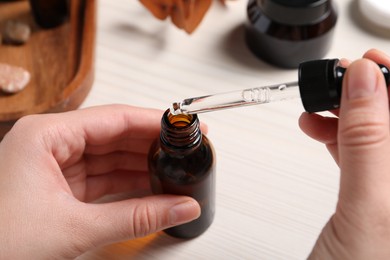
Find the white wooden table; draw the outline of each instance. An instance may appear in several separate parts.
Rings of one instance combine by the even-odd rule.
[[[334,211],[338,192],[339,170],[324,146],[312,140],[300,131],[297,121],[303,109],[299,99],[203,114],[199,118],[209,126],[209,137],[216,148],[218,163],[216,219],[210,229],[200,237],[187,241],[180,241],[160,233],[148,237],[107,246],[84,254],[80,259],[281,259],[306,259],[320,231]],[[170,21],[160,21],[153,18],[137,0],[100,0],[99,4],[96,67],[96,79],[92,90],[82,107],[104,104],[120,103],[165,109],[173,102],[189,97],[296,80],[297,70],[285,70],[271,66],[255,58],[245,46],[243,36],[243,24],[246,18],[246,0],[230,1],[226,9],[216,1],[197,30],[190,36],[172,25]],[[332,48],[326,57],[358,59],[367,50],[374,47],[390,53],[390,33],[381,31],[382,35],[363,29],[356,10],[356,0],[338,0],[339,19]]]

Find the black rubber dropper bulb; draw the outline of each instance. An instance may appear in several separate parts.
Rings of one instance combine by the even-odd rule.
[[[306,111],[311,113],[335,109],[339,107],[341,98],[343,78],[345,74],[346,68],[339,66],[339,59],[326,59],[324,60],[316,60],[304,62],[299,65],[298,76],[298,82],[302,103]],[[383,65],[378,65],[384,76],[386,86],[390,86],[390,72],[388,68]]]

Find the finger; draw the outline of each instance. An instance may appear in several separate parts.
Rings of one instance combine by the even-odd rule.
[[[321,116],[321,115],[303,112],[299,119],[299,125],[303,132],[312,138],[322,143],[327,144],[333,144],[337,143],[337,130],[338,120],[337,118]]]
[[[69,112],[66,115],[65,120],[70,122],[75,130],[81,130],[88,144],[97,145],[107,144],[125,137],[132,138],[153,138],[157,137],[160,129],[160,123],[162,115],[162,111],[150,109],[140,108],[122,105],[113,105],[109,106],[104,106]],[[72,114],[78,112],[81,113],[74,114]]]
[[[368,51],[362,56],[365,58],[372,60],[378,64],[381,64],[387,67],[388,68],[390,68],[390,56],[379,50],[373,49],[372,49]],[[389,91],[388,94],[389,95],[390,95]]]
[[[390,66],[390,56],[379,50],[373,49],[372,49],[368,51],[362,56],[365,58],[370,59],[377,63],[377,64],[381,64],[384,65],[389,68]],[[351,61],[347,59],[344,58],[340,60],[340,65],[343,67],[347,68],[351,63]],[[334,110],[330,111],[333,114],[337,116],[339,115],[339,109]]]
[[[83,154],[85,147],[92,146],[106,145],[124,138],[154,138],[158,137],[162,112],[157,110],[140,108],[122,105],[110,105],[84,109],[60,114],[45,115],[37,117],[34,123],[40,125],[38,134],[40,139],[44,140],[46,147],[54,156],[61,168],[65,168],[77,162]]]
[[[113,152],[113,153],[102,155],[85,155],[86,175],[98,175],[117,170],[142,171],[147,171],[147,157],[145,154],[122,152]]]
[[[369,59],[377,63],[377,64],[381,64],[384,65],[389,68],[390,66],[390,56],[380,50],[372,49],[368,51],[363,55],[364,58]]]
[[[200,128],[202,133],[206,135],[208,134],[208,125],[202,122],[200,122]]]
[[[340,66],[346,68],[351,64],[351,61],[347,59],[343,58],[341,60],[340,58],[339,65]]]
[[[91,176],[87,178],[86,183],[86,190],[84,196],[81,200],[87,202],[93,201],[107,195],[116,194],[125,192],[135,194],[146,193],[151,194],[149,172],[120,171],[116,171],[108,174],[96,176]]]
[[[117,151],[130,152],[136,152],[144,154],[147,154],[149,150],[151,145],[156,138],[124,138],[117,141],[102,145],[88,145],[85,149],[85,153],[89,154],[100,155],[109,153]]]
[[[105,204],[84,204],[79,207],[78,216],[73,218],[75,223],[71,223],[72,227],[76,232],[75,237],[81,237],[75,242],[79,242],[78,248],[88,249],[92,246],[99,246],[119,241],[137,238],[180,224],[186,223],[199,217],[200,213],[200,208],[198,203],[191,198],[182,196],[163,195],[153,196],[137,199],[133,199],[117,202]]]
[[[146,154],[148,153],[151,145],[158,137],[158,136],[151,138],[130,138],[126,137],[116,141],[101,145],[89,145],[85,147],[85,153],[90,154],[100,155],[109,153],[117,151],[121,151],[134,152]],[[208,131],[208,125],[202,122],[201,121],[200,126],[202,133],[207,135]]]
[[[337,145],[337,139],[338,119],[333,117],[325,117],[317,114],[313,114],[305,112],[299,117],[299,125],[303,132],[312,138],[326,145],[328,150],[337,164],[339,161]]]
[[[339,155],[338,144],[336,143],[334,144],[327,144],[326,147],[329,152],[337,165],[339,165]]]
[[[379,187],[390,181],[390,177],[387,172],[390,167],[388,156],[390,152],[389,116],[387,92],[382,73],[379,69],[378,65],[367,59],[363,59],[355,62],[350,65],[346,72],[343,84],[343,88],[340,111],[339,128],[338,135],[340,166],[341,171],[340,196],[349,198],[351,200],[370,199],[380,189]],[[389,188],[383,187],[384,191]]]

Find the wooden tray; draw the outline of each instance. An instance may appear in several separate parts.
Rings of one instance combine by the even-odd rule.
[[[0,25],[3,25],[5,20],[12,19],[20,20],[28,23],[32,29],[31,37],[26,44],[18,46],[6,45],[0,45],[0,62],[23,67],[31,73],[31,79],[25,90],[13,95],[0,94],[0,141],[16,120],[23,116],[30,114],[68,111],[78,108],[88,94],[92,86],[94,75],[94,57],[96,26],[96,0],[70,0],[70,16],[67,22],[53,29],[43,29],[36,25],[28,1],[0,2]]]

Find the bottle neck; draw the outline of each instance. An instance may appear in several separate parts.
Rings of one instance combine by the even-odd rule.
[[[175,115],[170,114],[169,109],[164,113],[161,122],[161,130],[160,137],[162,148],[172,153],[186,153],[198,148],[201,142],[202,138],[202,134],[200,130],[200,124],[198,118],[196,114],[190,115],[183,114]]]

